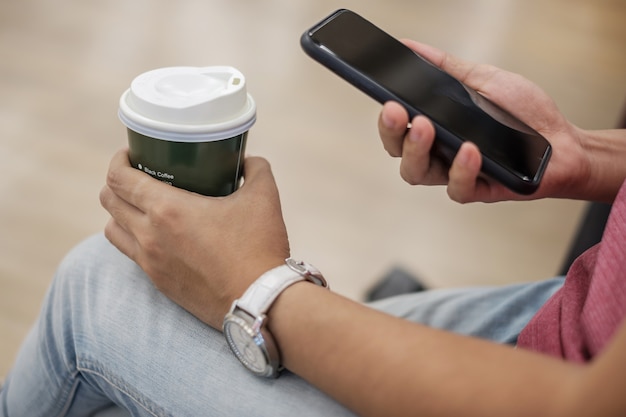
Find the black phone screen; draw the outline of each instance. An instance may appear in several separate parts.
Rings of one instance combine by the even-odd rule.
[[[324,51],[352,68],[353,74],[339,74],[349,79],[359,73],[392,95],[388,97],[373,97],[383,101],[394,98],[407,106],[411,115],[423,114],[460,140],[458,146],[464,141],[470,141],[476,144],[484,156],[513,174],[524,182],[538,182],[550,153],[550,145],[544,138],[520,121],[450,75],[426,61],[399,41],[358,15],[347,10],[337,13],[308,32],[311,41]],[[372,91],[365,91],[373,96]]]

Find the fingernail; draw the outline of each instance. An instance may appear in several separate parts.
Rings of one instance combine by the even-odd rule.
[[[470,153],[465,151],[463,151],[463,146],[461,146],[457,155],[456,162],[463,167],[467,167],[469,165],[470,157]]]
[[[459,149],[458,158],[458,163],[465,168],[466,167],[467,167],[471,164],[472,154],[471,152],[467,152],[464,148],[468,147],[461,144],[461,148]]]
[[[383,112],[382,115],[382,121],[385,127],[389,129],[394,129],[395,127],[395,121],[390,116],[387,112]]]
[[[415,128],[411,127],[409,127],[409,134],[408,136],[410,141],[416,142],[420,140],[421,140],[422,135],[420,130]]]

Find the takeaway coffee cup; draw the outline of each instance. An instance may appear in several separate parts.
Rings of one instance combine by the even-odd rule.
[[[234,192],[239,186],[242,175],[242,167],[248,131],[256,120],[256,108],[253,98],[247,93],[245,78],[241,72],[229,66],[210,67],[171,67],[152,70],[136,77],[120,98],[119,117],[128,129],[129,155],[131,165],[157,179],[180,188],[210,196],[223,196]]]

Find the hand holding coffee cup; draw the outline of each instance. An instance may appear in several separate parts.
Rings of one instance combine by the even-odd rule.
[[[237,189],[241,180],[247,133],[256,120],[256,108],[253,98],[247,93],[245,76],[233,67],[217,66],[213,67],[172,67],[157,69],[141,74],[132,81],[131,86],[120,98],[119,117],[128,129],[129,155],[131,165],[160,180],[180,188],[210,196],[222,196],[230,194]]]

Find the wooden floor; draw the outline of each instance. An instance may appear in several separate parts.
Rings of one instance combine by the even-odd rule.
[[[462,206],[449,202],[443,189],[407,186],[398,178],[398,161],[388,158],[377,139],[376,120],[379,106],[304,56],[297,43],[303,30],[339,6],[353,8],[395,35],[428,42],[471,60],[488,62],[525,75],[547,90],[570,119],[584,128],[614,127],[626,93],[626,2],[619,0],[383,0],[373,1],[215,0],[112,0],[103,2],[30,0],[0,2],[0,374],[6,373],[21,342],[36,316],[48,283],[64,253],[87,235],[101,231],[107,217],[97,201],[110,155],[125,144],[125,133],[116,116],[118,98],[134,76],[152,68],[176,65],[234,65],[247,75],[250,91],[258,103],[258,121],[251,133],[248,152],[270,158],[280,187],[294,255],[309,260],[325,272],[335,290],[357,299],[381,275],[396,264],[406,267],[432,286],[502,283],[545,278],[555,274],[580,214],[582,203],[567,201]]]

